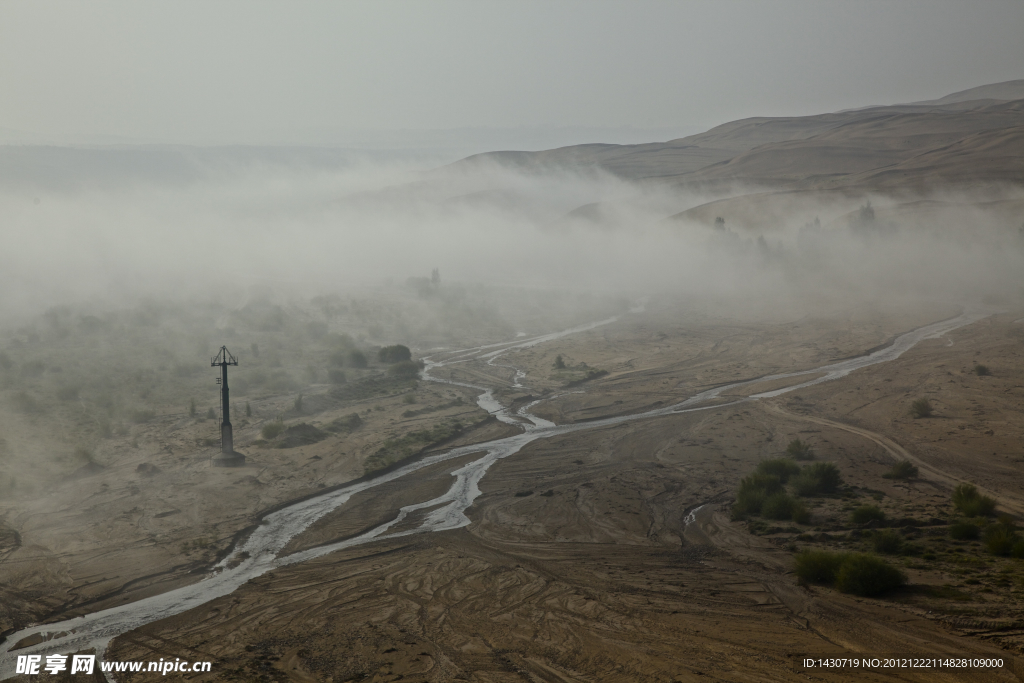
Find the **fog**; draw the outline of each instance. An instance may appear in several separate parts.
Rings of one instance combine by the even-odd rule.
[[[433,167],[418,157],[351,155],[314,164],[276,157],[238,162],[237,155],[207,151],[173,178],[119,161],[100,175],[85,169],[54,184],[31,179],[0,194],[0,211],[5,217],[5,247],[0,254],[0,312],[9,324],[63,303],[98,308],[130,305],[144,298],[184,300],[199,297],[242,306],[255,289],[303,298],[361,287],[395,286],[439,268],[445,283],[566,290],[638,297],[659,293],[695,300],[706,298],[724,314],[775,307],[789,311],[891,299],[1006,304],[1021,296],[1019,275],[1024,265],[1024,239],[1013,210],[1021,198],[1020,190],[908,198],[820,195],[761,210],[727,213],[718,230],[696,210],[683,217],[670,217],[724,196],[750,193],[758,189],[736,187],[713,196],[673,188],[641,187],[598,172],[584,174],[562,170],[516,171],[494,165]],[[859,210],[869,201],[875,214],[871,223],[858,224]]]

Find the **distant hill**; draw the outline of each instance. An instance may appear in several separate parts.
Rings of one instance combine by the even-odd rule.
[[[878,107],[801,117],[756,117],[723,124],[702,133],[670,141],[632,145],[587,144],[536,152],[493,152],[471,156],[444,169],[469,172],[475,167],[495,164],[523,170],[566,169],[606,172],[628,180],[708,188],[743,182],[769,188],[917,188],[930,183],[1000,182],[1024,185],[1024,150],[1019,131],[1024,122],[1024,80],[978,87],[928,102]]]
[[[947,95],[939,99],[911,103],[918,105],[940,105],[977,100],[999,100],[1006,101],[1024,99],[1024,79],[1020,79],[980,86]]]

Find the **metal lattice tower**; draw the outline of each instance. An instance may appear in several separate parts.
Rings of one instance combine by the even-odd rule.
[[[221,368],[221,376],[217,381],[221,385],[222,407],[222,421],[221,425],[222,443],[222,458],[236,459],[240,458],[244,463],[244,456],[234,453],[232,426],[230,420],[228,373],[228,366],[238,366],[238,360],[227,350],[226,346],[222,346],[217,356],[211,360],[211,366]]]

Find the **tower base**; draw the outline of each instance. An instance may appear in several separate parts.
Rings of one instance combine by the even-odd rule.
[[[210,460],[213,467],[241,467],[246,465],[246,457],[240,453],[234,452],[229,454],[221,453]]]
[[[233,433],[231,423],[226,421],[221,424],[222,432],[222,452],[211,460],[214,467],[237,467],[244,466],[246,460],[244,455],[233,450]]]

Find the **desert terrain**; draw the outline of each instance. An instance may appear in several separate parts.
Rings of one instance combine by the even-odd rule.
[[[1024,575],[1017,560],[986,557],[975,542],[949,541],[950,491],[960,481],[973,481],[1013,516],[1021,513],[1019,469],[1024,422],[1020,401],[1021,311],[996,313],[937,339],[923,341],[896,360],[788,394],[680,415],[644,419],[535,441],[486,472],[466,528],[377,541],[257,577],[232,594],[115,639],[107,656],[121,660],[177,657],[216,661],[216,676],[244,680],[752,680],[789,680],[795,654],[890,653],[1016,654]],[[443,417],[475,426],[433,449],[490,441],[517,431],[473,406],[474,391],[423,381],[394,395],[342,402],[310,390],[301,416],[287,413],[292,394],[250,403],[256,415],[279,412],[288,424],[324,425],[357,411],[364,423],[350,434],[290,448],[259,448],[256,427],[240,421],[235,441],[250,458],[245,469],[209,468],[210,453],[189,443],[212,424],[181,418],[132,427],[131,441],[151,444],[148,456],[127,458],[112,443],[108,457],[117,464],[61,484],[61,500],[88,500],[87,505],[59,505],[42,496],[7,509],[7,525],[18,530],[5,555],[8,630],[34,619],[74,617],[196,581],[274,506],[356,478],[381,431],[408,432]],[[731,323],[658,300],[607,325],[507,353],[494,363],[458,363],[434,371],[445,378],[496,387],[499,399],[559,424],[577,424],[676,402],[710,386],[819,366],[882,346],[902,331],[957,314],[949,307],[883,314],[863,310],[786,322]],[[920,550],[897,559],[910,578],[909,586],[878,598],[858,598],[819,586],[800,585],[793,573],[794,551],[806,548],[860,548],[869,532],[849,523],[849,510],[864,502],[877,502],[891,518],[911,520],[900,532]],[[793,438],[809,442],[818,460],[837,463],[847,484],[840,495],[815,501],[809,524],[776,526],[729,519],[737,483],[764,458],[780,456]],[[349,538],[392,518],[400,506],[438,496],[451,484],[451,462],[358,494],[294,538],[284,554]],[[920,478],[903,482],[882,478],[893,462],[905,457],[920,465]],[[582,364],[608,373],[564,389],[566,377]],[[907,406],[922,395],[936,406],[932,418],[913,419]],[[740,396],[786,384],[785,380],[734,390]],[[936,680],[934,672],[900,672],[908,680]],[[982,360],[992,373],[979,377],[970,369]],[[148,475],[135,463],[143,459],[159,470]],[[553,369],[559,355],[570,370]],[[411,409],[441,409],[404,417]]]
[[[1021,680],[1024,651],[1024,313],[1020,276],[1024,253],[1020,112],[1024,82],[1010,81],[929,101],[808,116],[744,119],[680,140],[644,145],[584,145],[540,152],[494,152],[377,187],[318,193],[288,195],[290,175],[257,200],[230,182],[208,191],[217,164],[335,164],[340,156],[303,150],[74,149],[20,147],[0,154],[0,182],[27,183],[47,200],[17,195],[18,211],[56,217],[131,186],[131,201],[182,202],[181,216],[226,221],[247,237],[235,260],[261,277],[252,286],[169,287],[159,295],[82,296],[73,304],[6,306],[0,343],[0,679],[33,680],[10,671],[18,654],[87,651],[115,661],[210,660],[214,668],[189,680],[288,681],[556,681]],[[481,281],[450,281],[438,271],[325,286],[339,253],[403,264],[452,224],[437,250],[476,263]],[[852,655],[1001,657],[1005,667],[983,671],[797,669],[802,658]],[[244,467],[220,469],[220,390],[206,364],[223,344],[240,360],[229,372],[231,422]],[[294,251],[267,249],[283,215],[295,218]],[[338,225],[357,225],[380,241],[355,248]],[[171,252],[182,244],[177,222],[153,223]],[[530,275],[547,270],[579,279],[564,287]],[[286,265],[297,252],[310,264],[300,279]],[[117,681],[155,681],[161,674],[121,672]],[[139,188],[168,178],[180,194]],[[167,282],[188,283],[193,272],[183,268]]]

